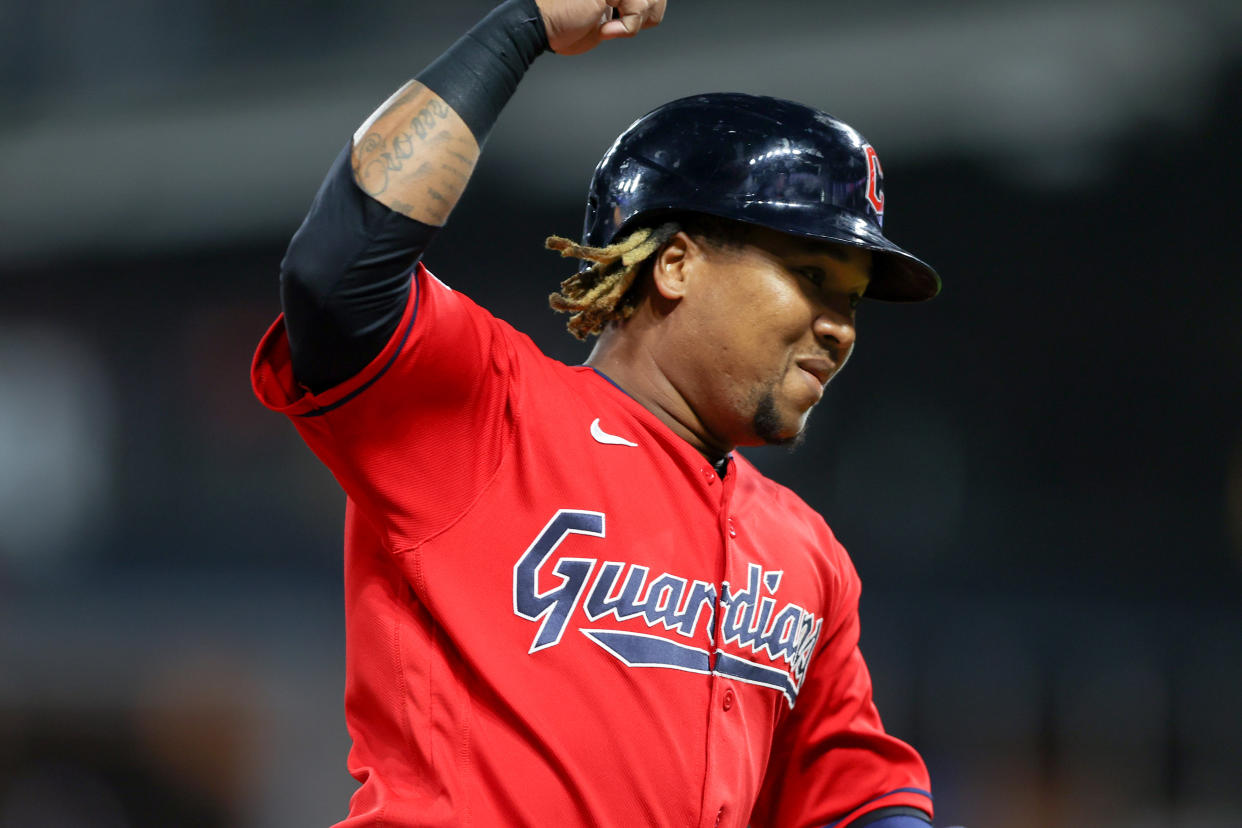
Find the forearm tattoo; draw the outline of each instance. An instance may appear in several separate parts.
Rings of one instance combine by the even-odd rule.
[[[411,81],[384,104],[356,134],[351,158],[355,182],[368,194],[393,209],[411,218],[437,226],[444,224],[465,188],[479,155],[478,144],[465,123],[440,97],[418,81]]]

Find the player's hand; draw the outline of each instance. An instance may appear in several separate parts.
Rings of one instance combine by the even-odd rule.
[[[663,18],[667,0],[535,0],[543,16],[550,46],[553,52],[564,55],[580,54],[593,48],[604,40],[632,37],[642,30],[658,25]]]

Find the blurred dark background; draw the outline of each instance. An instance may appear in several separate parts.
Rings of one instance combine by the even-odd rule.
[[[495,130],[465,199],[425,259],[433,271],[571,362],[586,356],[545,303],[567,265],[541,249],[544,235],[576,233],[591,167],[615,135],[642,112],[681,94],[728,88],[800,99],[855,124],[879,150],[886,174],[887,234],[940,269],[945,292],[928,306],[863,306],[856,357],[830,391],[802,449],[746,452],[825,514],[864,575],[863,643],[888,728],[921,748],[932,770],[941,824],[1017,827],[1238,828],[1242,816],[1242,292],[1237,194],[1242,186],[1242,6],[1228,1],[844,3],[780,0],[748,5],[672,0],[664,27],[579,58],[541,57]],[[345,771],[340,555],[343,496],[287,423],[253,401],[246,376],[254,344],[278,311],[277,264],[328,164],[368,113],[486,11],[491,3],[122,1],[2,3],[0,21],[0,827],[325,826],[343,816],[353,784]]]

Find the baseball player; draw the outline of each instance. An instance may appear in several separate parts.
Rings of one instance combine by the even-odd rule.
[[[548,245],[582,262],[550,300],[577,336],[599,336],[586,365],[569,366],[545,357],[529,339],[432,275],[418,260],[469,181],[481,144],[527,67],[544,50],[570,55],[659,24],[664,0],[507,0],[375,112],[338,156],[281,265],[282,314],[257,347],[251,381],[263,404],[288,416],[347,492],[345,555],[349,768],[360,784],[342,826],[804,826],[926,828],[933,813],[928,774],[916,751],[883,731],[858,643],[859,579],[846,553],[821,518],[789,490],[764,478],[734,448],[792,441],[855,344],[854,310],[861,299],[922,300],[940,290],[937,274],[881,234],[885,197],[880,160],[861,134],[827,114],[774,98],[715,93],[674,101],[641,118],[619,137],[595,170],[581,242],[553,237]]]

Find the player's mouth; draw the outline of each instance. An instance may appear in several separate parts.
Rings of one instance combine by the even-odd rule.
[[[835,367],[832,361],[826,358],[812,357],[804,357],[796,361],[797,367],[813,381],[821,392],[835,372]]]

